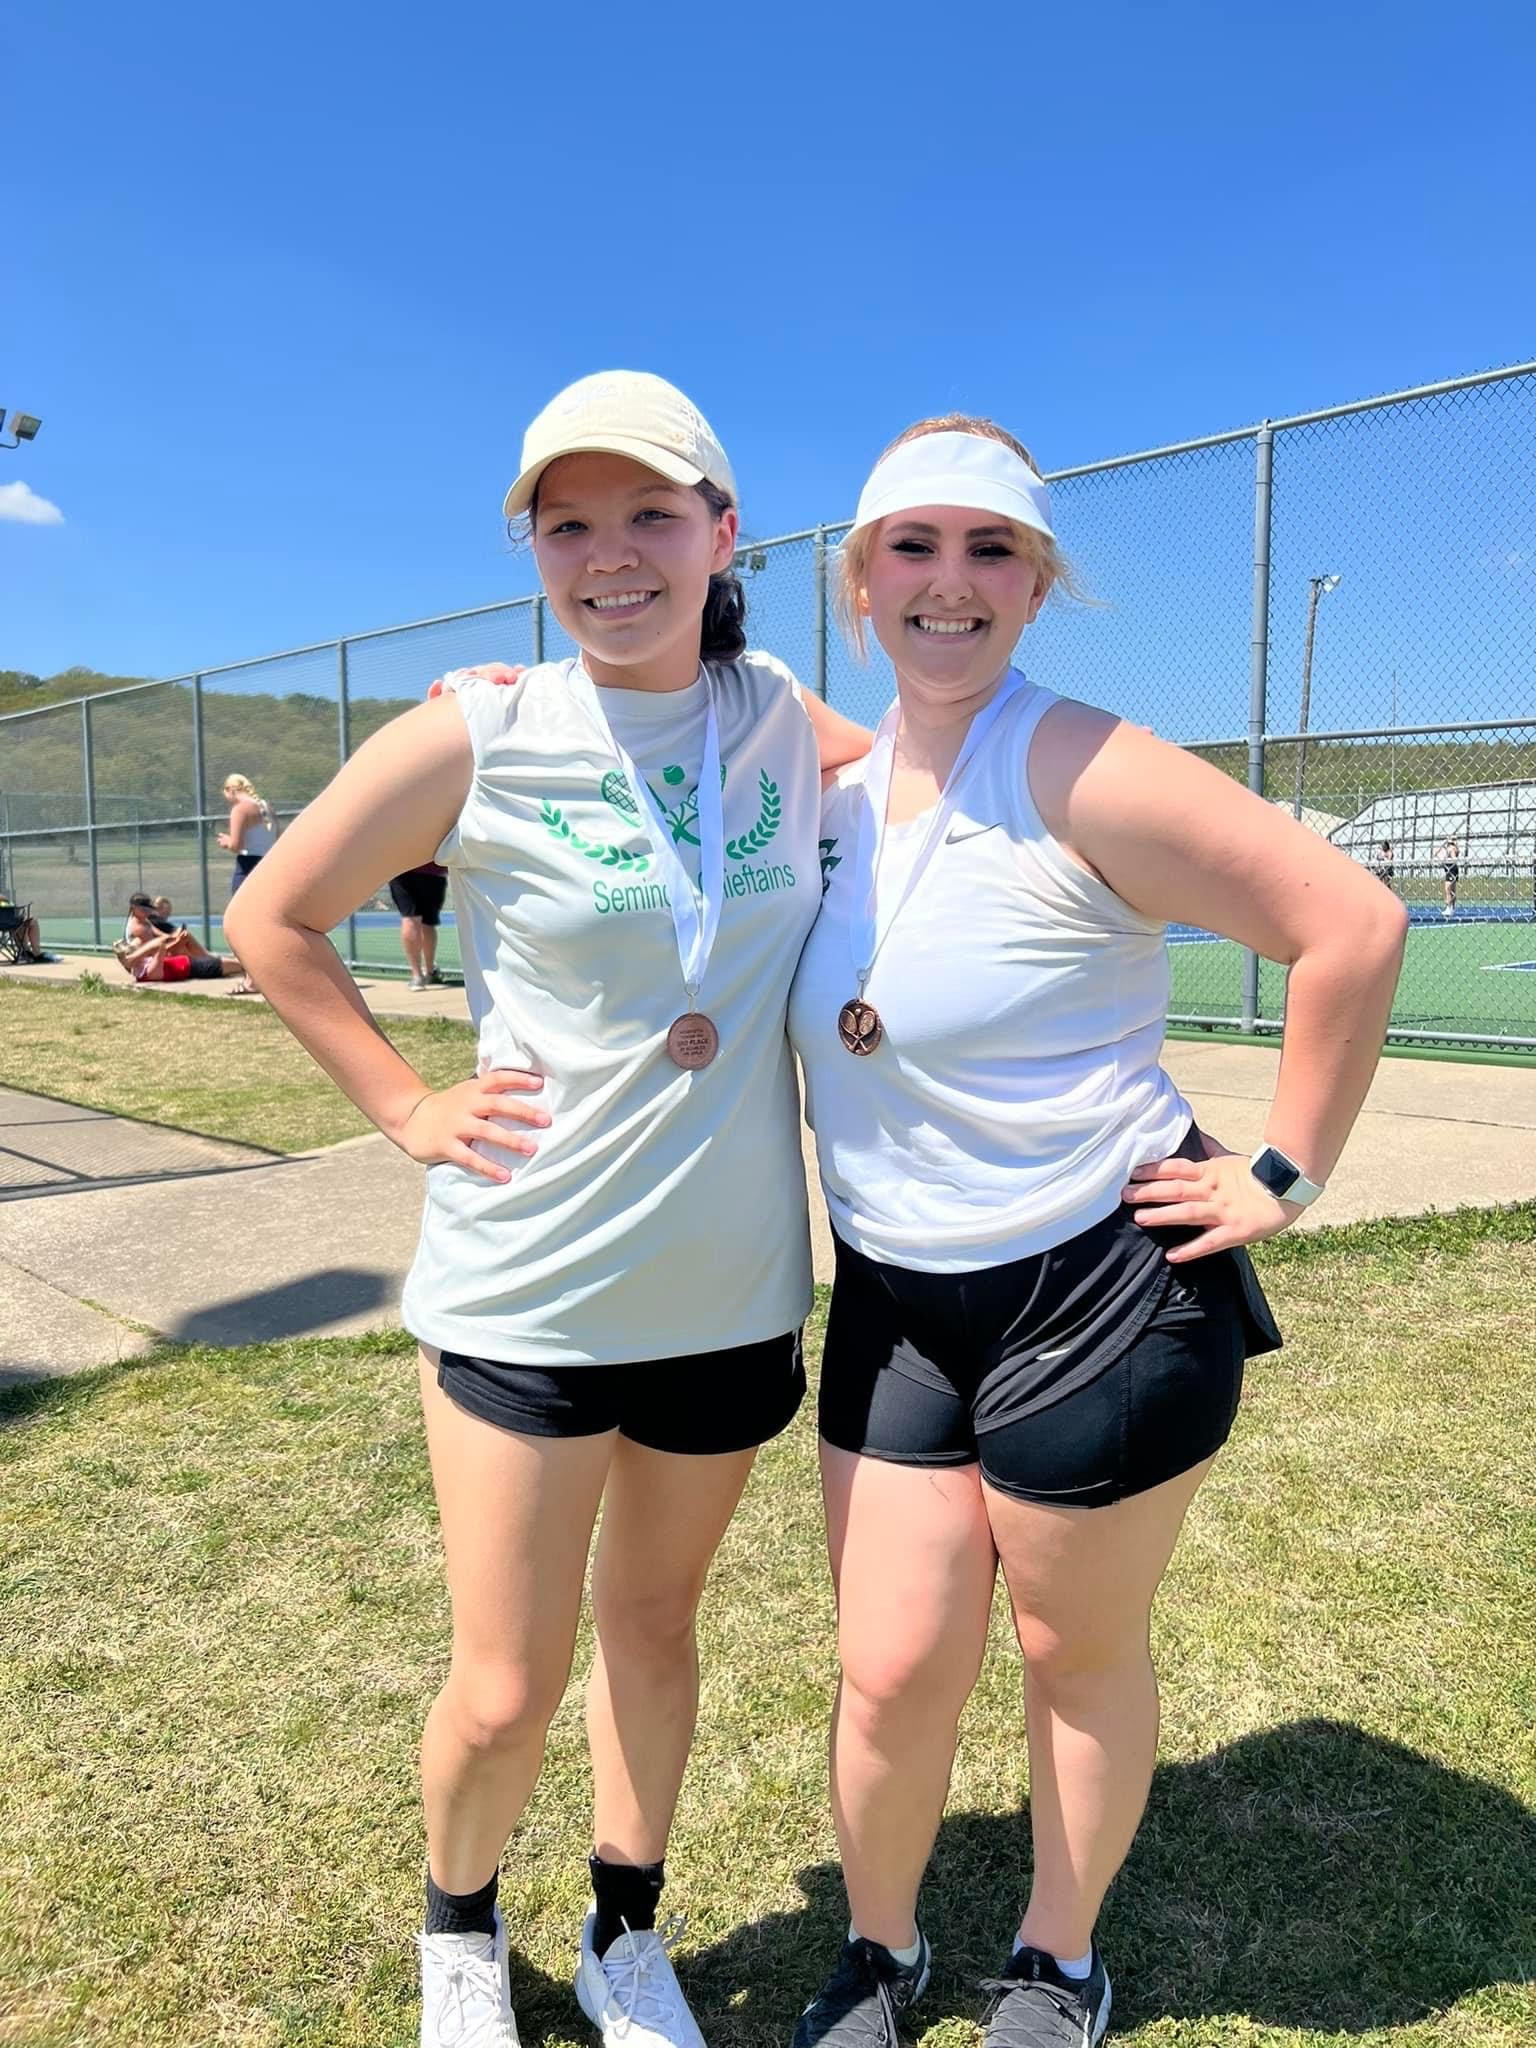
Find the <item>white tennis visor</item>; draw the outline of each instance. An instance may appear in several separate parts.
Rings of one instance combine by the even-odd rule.
[[[1054,539],[1047,488],[1037,473],[1004,443],[973,433],[950,431],[923,435],[901,444],[877,464],[860,494],[852,534],[893,515],[929,507],[957,507],[994,513]]]

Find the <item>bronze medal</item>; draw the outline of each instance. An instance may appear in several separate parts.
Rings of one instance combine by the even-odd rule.
[[[666,1043],[668,1055],[679,1068],[692,1071],[704,1068],[715,1059],[719,1048],[718,1032],[711,1019],[701,1011],[691,1011],[676,1018],[668,1030]]]
[[[883,1039],[883,1023],[876,1009],[861,997],[857,997],[842,1005],[838,1020],[838,1032],[843,1045],[849,1053],[859,1057],[866,1057],[874,1052]]]

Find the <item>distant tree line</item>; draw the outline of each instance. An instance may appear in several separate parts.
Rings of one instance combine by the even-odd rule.
[[[310,801],[334,774],[338,760],[338,710],[334,698],[310,694],[249,693],[218,689],[211,681],[203,689],[206,784],[201,809],[218,810],[223,779],[232,772],[244,773],[279,810],[291,811]],[[184,816],[199,810],[194,783],[192,692],[189,684],[168,682],[92,708],[95,785],[101,822],[138,816]],[[1347,817],[1390,791],[1536,779],[1536,740],[1492,736],[1387,742],[1311,742],[1306,763],[1306,806]],[[83,761],[79,713],[61,711],[0,728],[0,798],[49,797],[44,823],[67,825],[83,820]],[[67,698],[99,694],[138,680],[75,667],[38,682],[17,670],[0,670],[0,711],[35,709]],[[353,747],[420,700],[413,698],[353,698],[349,705],[349,732]],[[1297,749],[1273,743],[1266,750],[1266,796],[1288,800],[1293,793]],[[1246,750],[1234,746],[1206,751],[1205,758],[1238,781],[1247,779]],[[21,828],[23,806],[10,802],[12,830]]]

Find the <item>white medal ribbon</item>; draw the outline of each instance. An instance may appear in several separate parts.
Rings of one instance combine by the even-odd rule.
[[[899,696],[888,708],[876,730],[864,778],[864,807],[860,815],[856,850],[857,874],[868,876],[863,904],[849,919],[849,940],[860,997],[895,919],[917,885],[956,808],[956,794],[961,777],[1006,705],[1029,683],[1019,670],[1009,669],[993,698],[974,716],[930,819],[916,856],[899,893],[881,906],[878,902],[878,873],[885,835],[897,731],[901,712]]]
[[[717,934],[724,895],[723,797],[717,715],[707,668],[700,664],[707,708],[704,749],[697,787],[700,855],[700,877],[697,890],[677,850],[666,815],[626,748],[613,732],[602,706],[601,695],[579,661],[571,672],[570,687],[612,749],[647,822],[648,837],[667,891],[689,1011],[695,1009]]]

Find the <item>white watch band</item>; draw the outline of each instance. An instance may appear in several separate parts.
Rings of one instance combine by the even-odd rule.
[[[1282,1195],[1277,1195],[1276,1199],[1287,1201],[1298,1207],[1308,1206],[1325,1192],[1325,1184],[1315,1182],[1307,1178],[1287,1154],[1279,1154],[1296,1172],[1296,1177]],[[1249,1162],[1250,1170],[1256,1169],[1259,1161],[1267,1153],[1276,1152],[1278,1148],[1262,1144],[1251,1156]]]

